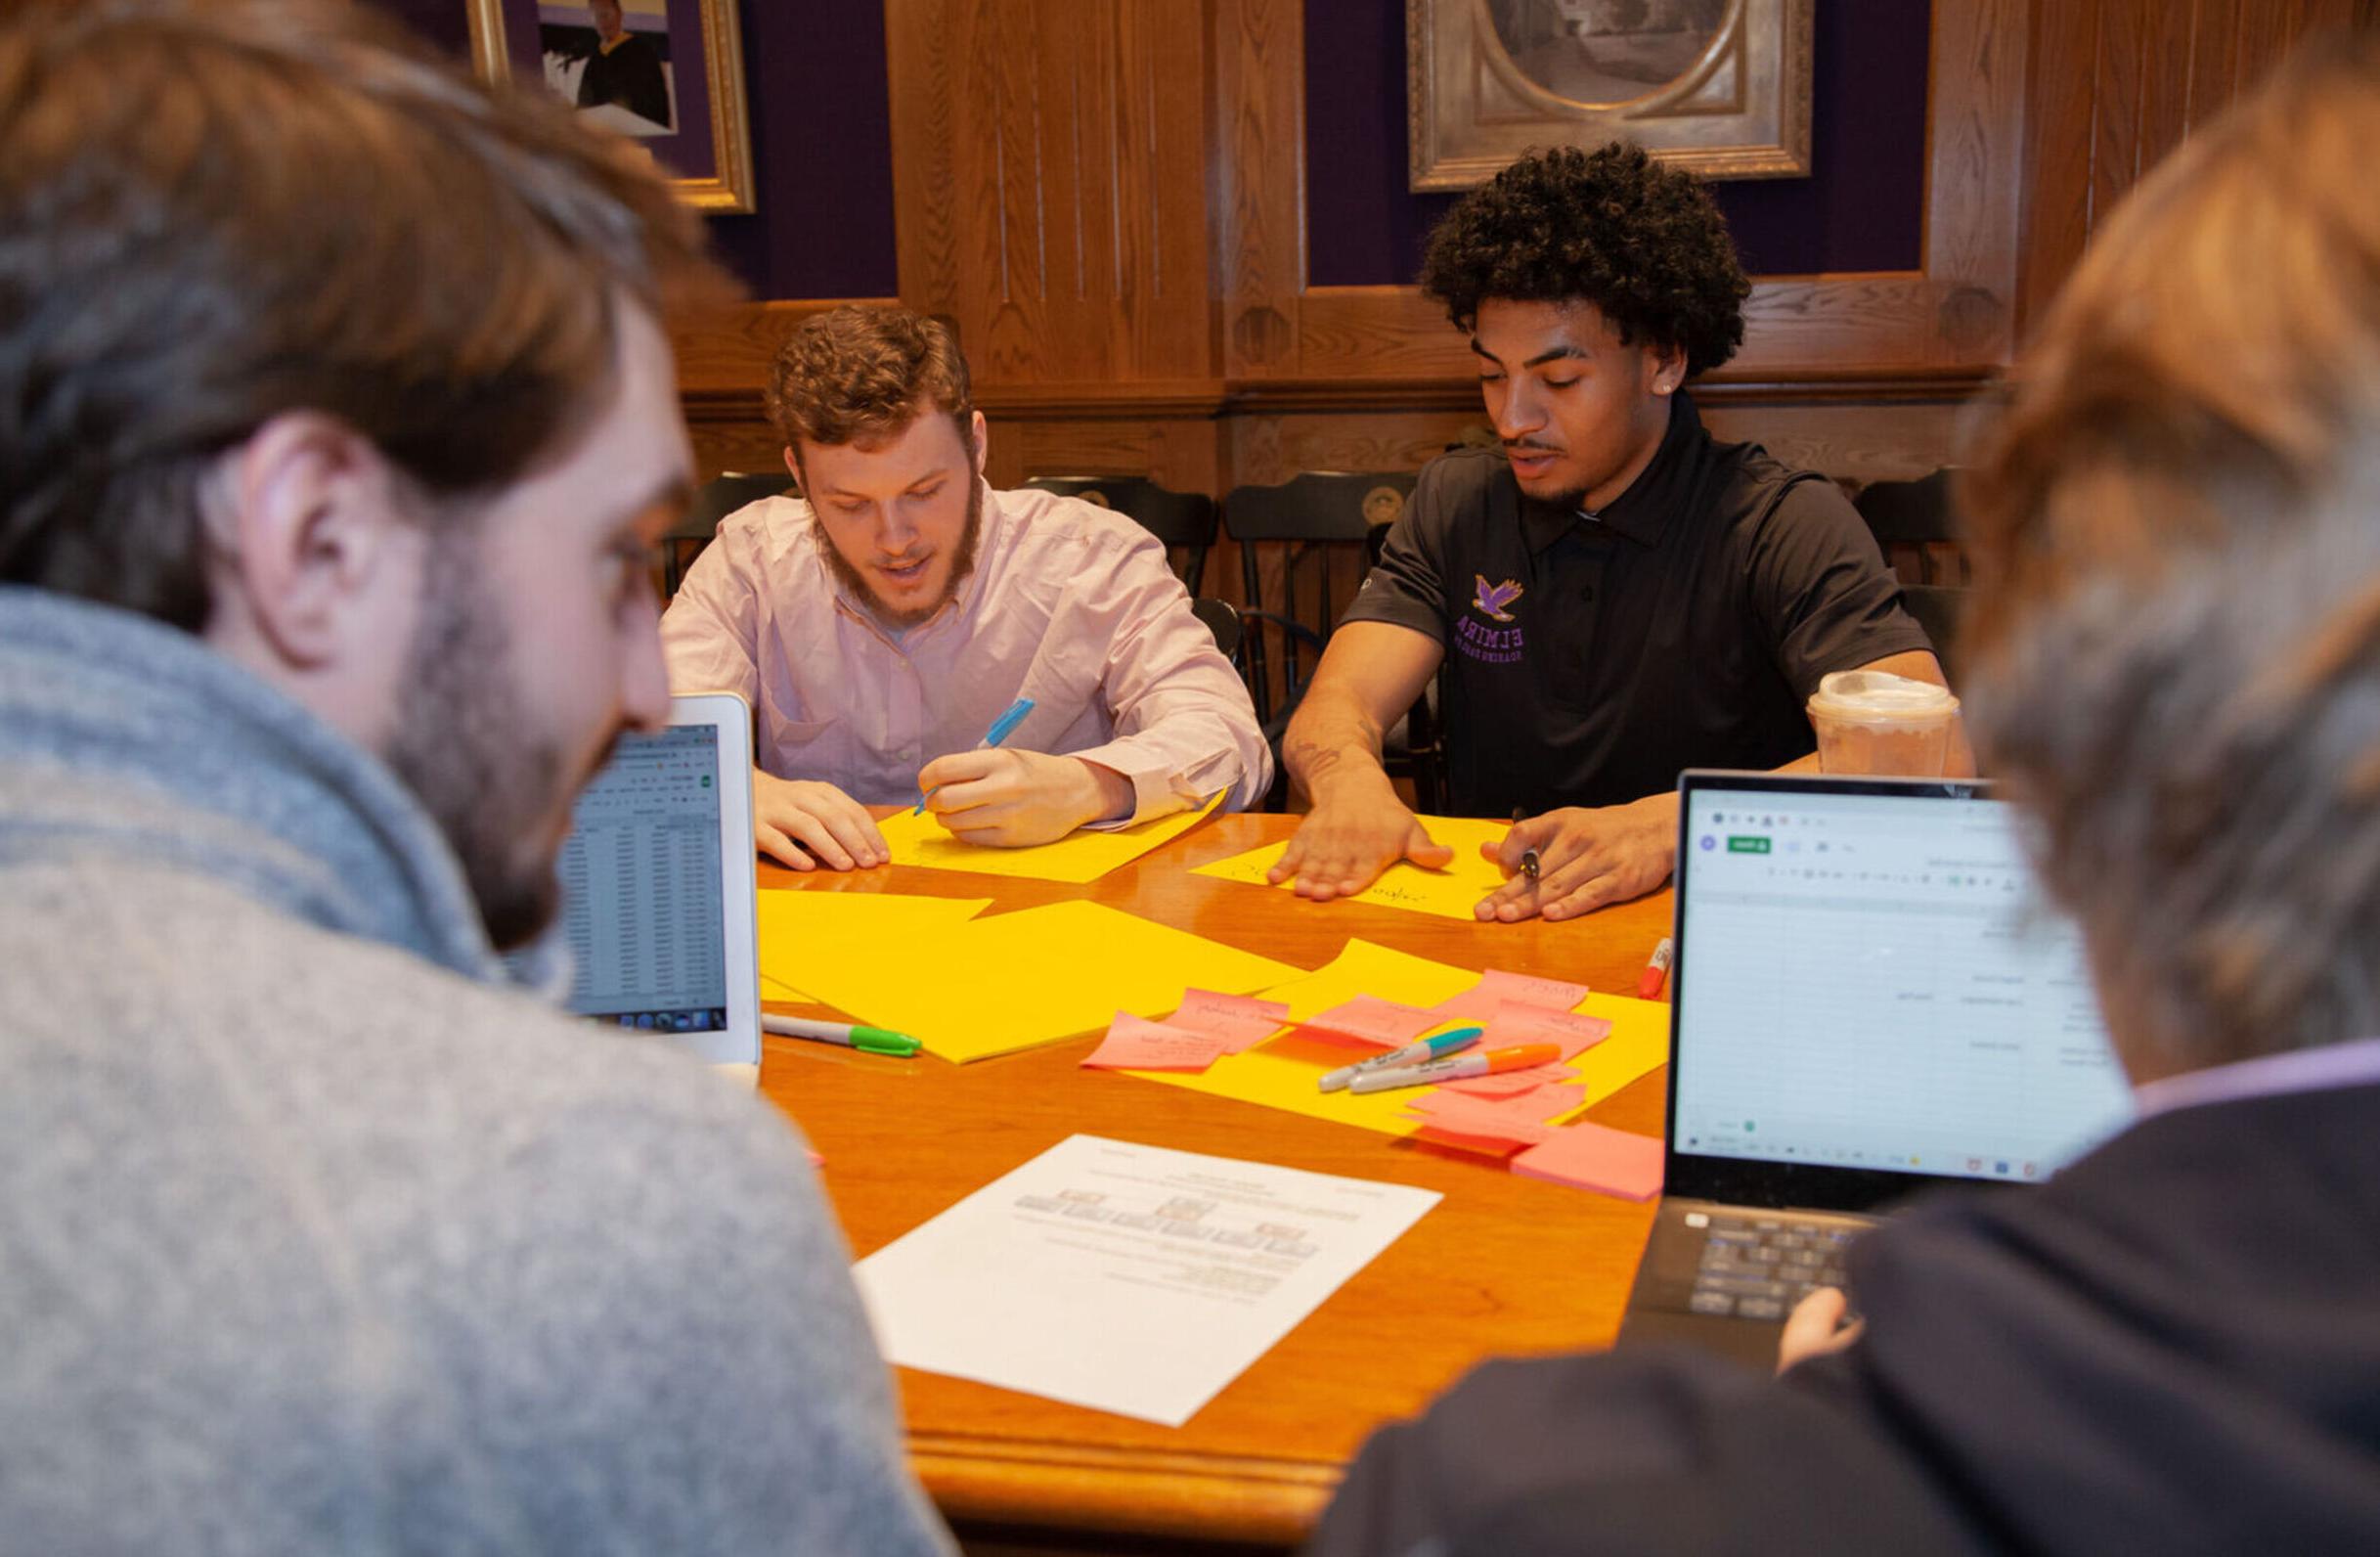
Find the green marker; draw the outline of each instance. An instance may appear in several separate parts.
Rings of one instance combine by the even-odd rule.
[[[814,1020],[764,1012],[761,1023],[765,1033],[838,1045],[865,1052],[903,1057],[914,1056],[922,1045],[915,1037],[874,1027]]]

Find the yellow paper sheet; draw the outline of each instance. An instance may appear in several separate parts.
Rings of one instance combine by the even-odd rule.
[[[1319,1091],[1318,1077],[1373,1050],[1322,1043],[1290,1032],[1241,1053],[1219,1057],[1205,1073],[1127,1072],[1142,1079],[1404,1136],[1423,1127],[1403,1114],[1409,1103],[1434,1089],[1409,1089],[1362,1094]],[[1302,1018],[1364,993],[1415,1005],[1432,1005],[1476,983],[1479,971],[1458,968],[1350,938],[1339,958],[1313,974],[1258,993],[1262,998],[1290,1002],[1293,1019]],[[1663,1003],[1592,993],[1576,1009],[1613,1022],[1610,1035],[1570,1061],[1571,1080],[1587,1088],[1582,1098],[1548,1121],[1567,1119],[1599,1103],[1666,1061],[1669,1008]]]
[[[916,815],[906,808],[878,823],[897,865],[1080,884],[1091,882],[1183,833],[1212,812],[1223,797],[1220,790],[1202,807],[1115,831],[1078,830],[1050,844],[1011,849],[969,844],[952,837],[932,814]]]
[[[836,948],[853,939],[904,946],[972,918],[991,903],[992,899],[952,899],[912,895],[796,888],[759,890],[757,953],[764,1000],[800,1001],[815,999],[803,985],[808,972],[822,961],[840,959]]]
[[[1476,905],[1507,880],[1500,867],[1480,856],[1480,845],[1500,843],[1510,824],[1503,822],[1463,818],[1424,817],[1419,819],[1434,841],[1453,847],[1454,859],[1442,870],[1428,870],[1408,863],[1392,864],[1370,887],[1355,896],[1352,901],[1472,921]],[[1266,870],[1279,860],[1287,844],[1269,845],[1198,867],[1193,873],[1264,886]],[[1292,884],[1284,881],[1276,890],[1293,891]]]
[[[1106,1029],[1118,1009],[1150,1018],[1174,1009],[1188,987],[1244,995],[1301,975],[1297,968],[1090,902],[1069,901],[966,921],[906,942],[855,939],[840,942],[830,966],[802,971],[801,981],[819,1001],[870,1024],[916,1036],[930,1051],[960,1064]]]

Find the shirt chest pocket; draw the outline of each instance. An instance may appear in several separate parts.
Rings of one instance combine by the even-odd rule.
[[[844,722],[829,720],[795,721],[765,707],[761,710],[758,760],[763,770],[787,779],[833,779],[847,769],[850,752],[850,731]]]
[[[1015,697],[1032,698],[1037,707],[1028,723],[1031,740],[1070,728],[1082,711],[1100,700],[1108,644],[1105,634],[1085,631],[1081,624],[1062,621],[1044,627],[1036,642],[1018,632],[1007,645],[983,645],[988,651],[971,653],[959,662],[954,679],[967,700],[998,711]],[[1010,683],[1021,662],[1024,674]]]

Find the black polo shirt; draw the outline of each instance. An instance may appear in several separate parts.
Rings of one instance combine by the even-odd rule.
[[[1755,444],[1715,444],[1682,392],[1654,460],[1618,499],[1596,516],[1525,499],[1499,450],[1463,450],[1430,464],[1344,620],[1388,622],[1425,633],[1446,647],[1442,706],[1455,809],[1477,817],[1615,804],[1674,788],[1679,770],[1693,765],[1773,769],[1815,749],[1803,705],[1823,675],[1932,645],[1901,607],[1898,584],[1858,513],[1829,479],[1785,467]]]

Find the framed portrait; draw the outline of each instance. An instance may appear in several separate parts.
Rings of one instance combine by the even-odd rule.
[[[1659,158],[1710,179],[1806,176],[1810,165],[1813,0],[1407,0],[1410,187],[1417,192],[1465,189],[1481,184],[1530,147],[1633,141]]]
[[[541,82],[596,123],[639,140],[668,171],[681,197],[700,210],[743,214],[755,209],[747,103],[739,26],[733,0],[468,0],[474,64],[489,80]]]

